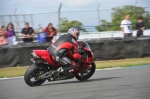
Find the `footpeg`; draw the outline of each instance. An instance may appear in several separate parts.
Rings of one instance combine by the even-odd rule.
[[[60,73],[64,71],[62,67],[60,67],[57,69],[58,73]]]

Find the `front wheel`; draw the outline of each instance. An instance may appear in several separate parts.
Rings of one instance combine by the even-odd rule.
[[[46,79],[38,79],[38,77],[47,71],[47,69],[43,67],[36,66],[35,64],[32,64],[26,71],[24,75],[24,79],[27,85],[32,86],[39,86],[44,83]]]
[[[84,81],[88,79],[94,74],[96,67],[96,66],[94,62],[90,65],[90,68],[86,69],[85,69],[80,73],[79,73],[75,76],[76,78],[77,79],[81,81]]]

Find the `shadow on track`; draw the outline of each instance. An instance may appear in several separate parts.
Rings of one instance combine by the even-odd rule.
[[[69,84],[73,83],[71,84],[76,83],[86,83],[98,81],[109,80],[114,79],[121,78],[123,77],[108,77],[106,78],[97,78],[91,79],[84,81],[77,81],[79,80],[75,81],[69,81],[65,80],[67,81],[56,83],[58,82],[54,83],[48,82],[51,84],[45,84],[40,86],[54,85],[63,84]],[[63,80],[58,80],[61,81]],[[52,80],[52,82],[53,82],[53,81]]]

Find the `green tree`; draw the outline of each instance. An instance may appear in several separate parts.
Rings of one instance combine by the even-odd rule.
[[[114,11],[112,13],[112,18],[111,22],[107,22],[105,19],[105,22],[102,22],[104,20],[101,20],[101,24],[100,26],[96,26],[95,28],[99,31],[103,30],[103,31],[112,30],[120,30],[120,24],[122,20],[123,20],[126,13],[129,13],[131,17],[130,18],[131,22],[132,20],[132,26],[134,30],[135,28],[135,24],[137,21],[138,17],[143,17],[143,21],[146,22],[150,22],[150,13],[148,11],[144,11],[146,10],[142,7],[133,6],[132,5],[130,6],[117,7],[111,9]],[[150,24],[147,24],[147,28],[150,28]],[[107,27],[110,29],[105,28],[104,30],[103,28],[103,27]]]
[[[102,19],[101,21],[101,25],[99,26],[94,27],[97,29],[95,30],[102,31],[109,31],[111,29],[109,28],[111,23],[106,21],[107,20]]]
[[[67,20],[69,19],[63,18],[61,20],[61,32],[67,32],[69,28],[74,27],[78,28],[80,31],[86,31],[83,27],[82,29],[83,24],[79,21],[75,20],[71,21]]]

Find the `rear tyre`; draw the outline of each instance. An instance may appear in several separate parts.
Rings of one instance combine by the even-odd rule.
[[[42,74],[47,71],[47,69],[43,67],[36,66],[35,64],[32,64],[26,71],[24,75],[24,81],[25,81],[27,85],[32,86],[39,86],[45,82],[47,80],[45,79],[38,79],[38,76]],[[34,81],[31,80],[34,79]]]
[[[90,68],[85,70],[84,69],[82,73],[79,73],[75,76],[77,80],[78,79],[80,81],[84,81],[88,79],[94,74],[96,67],[95,63],[93,62],[90,66]]]

